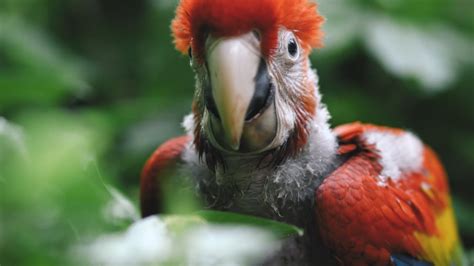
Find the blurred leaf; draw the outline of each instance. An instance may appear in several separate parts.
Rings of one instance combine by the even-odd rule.
[[[361,34],[364,28],[365,19],[365,15],[363,11],[354,1],[336,0],[324,0],[320,1],[317,1],[319,5],[319,12],[327,19],[323,25],[324,37],[324,47],[321,51],[321,53],[330,53],[341,52],[342,49],[350,46]]]
[[[445,7],[448,4],[446,0],[417,0],[416,2],[408,0],[371,0],[369,1],[363,0],[359,2],[366,4],[367,8],[371,8],[373,10],[381,9],[381,11],[386,12],[392,16],[411,20],[413,22],[417,22],[419,23],[429,21],[438,20],[438,18],[444,15]]]
[[[26,23],[14,16],[8,16],[0,14],[0,19],[2,26],[0,29],[0,69],[2,69],[0,76],[0,87],[2,92],[0,95],[0,106],[3,107],[24,102],[45,103],[53,103],[59,100],[66,95],[74,95],[78,97],[84,96],[90,88],[87,82],[84,64],[81,60],[77,59],[66,53],[55,43],[40,29]],[[2,65],[2,58],[4,61]]]
[[[279,222],[272,220],[252,216],[229,212],[215,211],[211,211],[207,210],[197,212],[197,215],[202,218],[211,223],[221,224],[225,224],[244,225],[253,226],[267,230],[273,233],[279,238],[283,239],[293,235],[303,236],[303,230],[295,226]]]
[[[72,253],[79,266],[87,262],[93,265],[221,265],[257,265],[279,247],[279,241],[275,240],[271,233],[262,229],[244,225],[233,226],[225,225],[204,224],[192,216],[151,216],[133,223],[126,231],[118,233],[101,235],[91,242],[81,243],[73,248]]]
[[[2,217],[2,225],[9,229],[3,233],[4,241],[10,244],[1,247],[1,251],[6,253],[1,257],[14,264],[32,264],[41,263],[37,260],[42,258],[44,264],[58,264],[65,259],[62,253],[71,240],[102,230],[105,226],[103,219],[100,214],[108,196],[95,172],[89,172],[87,168],[87,162],[101,157],[106,139],[101,133],[100,126],[74,116],[63,113],[48,112],[40,114],[36,113],[24,113],[17,121],[23,128],[28,156],[27,160],[13,160],[7,165],[2,166],[5,175],[5,179],[1,187],[1,199],[2,211],[9,214]]]
[[[9,14],[13,14],[28,18],[29,20],[33,20],[37,23],[39,22],[43,23],[48,17],[53,11],[50,7],[53,0],[2,0],[0,3],[0,14],[2,13]]]
[[[470,64],[474,62],[473,41],[472,36],[457,31],[439,18],[439,13],[444,11],[445,0],[425,0],[416,2],[403,0],[391,1],[380,0],[368,1],[320,0],[321,12],[327,16],[328,20],[324,28],[326,35],[325,47],[321,52],[330,54],[346,52],[341,48],[347,47],[356,40],[362,41],[366,46],[367,51],[375,56],[384,68],[394,75],[404,79],[414,79],[419,82],[421,88],[427,92],[435,92],[447,89],[456,81],[463,64]],[[374,3],[387,10],[386,14],[374,8]]]
[[[135,206],[128,198],[115,188],[111,186],[104,183],[104,186],[108,193],[110,194],[111,198],[103,210],[106,221],[111,224],[118,225],[123,227],[132,223],[136,221],[140,218],[139,212]]]
[[[439,38],[445,34],[442,28],[419,28],[413,25],[407,25],[401,24],[387,18],[375,17],[368,23],[367,34],[365,40],[369,49],[378,59],[387,70],[398,76],[405,78],[416,78],[428,92],[434,92],[445,89],[455,81],[457,73],[459,69],[459,63],[458,59],[460,54],[464,54],[466,50],[461,47],[459,42],[453,42],[453,37],[452,39]]]
[[[27,151],[23,132],[21,128],[11,123],[4,118],[0,116],[0,185],[4,180],[2,170],[4,170],[4,166],[9,162],[16,158],[26,160],[27,158]]]
[[[152,0],[153,4],[160,9],[164,10],[168,9],[172,9],[171,10],[176,7],[179,2],[178,0]]]
[[[474,209],[471,205],[470,203],[466,202],[461,199],[454,197],[453,200],[454,209],[455,209],[458,222],[461,233],[465,234],[469,234],[470,236],[474,236]]]
[[[175,232],[183,233],[184,232],[188,229],[193,226],[208,224],[208,221],[199,215],[189,214],[169,214],[171,215],[165,214],[167,215],[160,215],[160,217],[169,229]]]
[[[279,239],[285,239],[293,235],[302,236],[304,233],[303,229],[292,225],[268,219],[231,212],[208,210],[203,210],[193,213],[195,214],[179,215],[160,215],[160,216],[170,229],[171,228],[175,231],[181,231],[194,225],[210,224],[221,225],[246,226],[258,228],[271,232],[276,237]]]
[[[202,208],[194,187],[193,183],[188,177],[180,176],[178,170],[178,175],[174,174],[173,176],[173,170],[177,169],[170,169],[170,175],[162,180],[163,198],[162,197],[163,202],[159,203],[164,205],[164,213],[169,214],[185,214],[183,215],[191,214],[196,211]]]
[[[474,250],[471,250],[467,251],[467,257],[468,265],[474,265]]]
[[[172,245],[171,238],[165,223],[156,217],[150,217],[136,222],[123,231],[111,234],[102,234],[92,241],[76,241],[76,245],[71,247],[70,256],[74,265],[155,265],[167,260],[171,254]]]

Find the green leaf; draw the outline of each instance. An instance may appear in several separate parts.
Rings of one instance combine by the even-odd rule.
[[[268,219],[247,215],[230,212],[205,210],[202,210],[190,215],[175,214],[167,215],[159,215],[172,231],[181,232],[190,227],[196,225],[202,225],[207,223],[211,224],[239,226],[247,226],[259,228],[269,232],[279,239],[284,239],[294,235],[302,236],[304,233],[303,229],[296,226]]]
[[[237,224],[244,225],[253,226],[268,230],[273,233],[279,238],[286,238],[290,236],[295,235],[302,236],[304,233],[303,229],[295,226],[276,221],[252,216],[234,213],[230,212],[216,211],[212,211],[207,210],[195,213],[200,217],[211,223],[220,224]]]
[[[0,97],[0,103],[1,107],[23,103],[44,103],[48,104],[57,102],[67,95],[73,95],[77,97],[83,97],[91,90],[87,78],[91,72],[89,67],[84,60],[70,54],[44,30],[15,16],[0,14],[0,59],[1,63],[0,86],[2,93]]]
[[[189,228],[198,225],[202,225],[207,223],[207,221],[201,217],[197,215],[188,215],[174,214],[170,214],[168,215],[161,215],[159,216],[167,226],[170,230],[170,231],[182,233],[184,232]]]

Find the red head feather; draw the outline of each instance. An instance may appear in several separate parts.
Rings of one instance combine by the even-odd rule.
[[[317,12],[315,3],[309,0],[189,0],[181,0],[176,12],[176,16],[172,24],[172,29],[175,40],[176,48],[185,54],[191,45],[196,55],[202,55],[203,47],[206,36],[210,33],[216,36],[233,36],[243,34],[256,28],[260,32],[262,41],[261,46],[262,54],[267,55],[271,54],[272,49],[276,48],[278,28],[284,27],[292,31],[298,38],[304,50],[308,53],[312,48],[321,46],[322,32],[320,28],[324,20]]]

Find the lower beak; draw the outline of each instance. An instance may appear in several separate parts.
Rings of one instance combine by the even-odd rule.
[[[229,147],[234,150],[239,150],[247,112],[255,93],[256,87],[256,76],[261,58],[259,52],[255,50],[250,42],[252,41],[252,34],[247,34],[242,36],[216,40],[210,47],[207,54],[207,58],[209,74],[212,87],[212,96],[216,106],[225,139]]]

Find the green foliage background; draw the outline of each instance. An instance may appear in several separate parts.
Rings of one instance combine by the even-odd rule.
[[[148,155],[164,140],[182,133],[180,126],[181,118],[189,112],[193,90],[193,77],[187,58],[174,50],[169,28],[177,0],[0,0],[0,264],[24,265],[63,264],[68,262],[68,247],[86,237],[120,229],[121,225],[111,225],[103,215],[103,209],[111,196],[105,185],[111,183],[136,202],[139,172]],[[472,195],[474,154],[474,3],[469,0],[351,0],[320,0],[321,12],[329,19],[324,29],[327,34],[326,47],[313,53],[312,61],[319,74],[321,90],[333,116],[332,124],[337,125],[356,120],[411,129],[438,152],[448,172],[462,237],[466,247],[474,248],[474,199]]]

